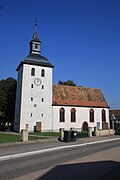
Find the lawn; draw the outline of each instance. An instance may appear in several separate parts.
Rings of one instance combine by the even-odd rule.
[[[60,133],[58,132],[41,132],[43,133],[35,132],[31,133],[33,132],[29,133],[29,135],[39,136],[43,137],[41,136],[48,137],[59,137],[60,135]]]
[[[35,132],[33,133],[29,133],[28,139],[31,140],[47,139],[53,137],[54,137],[58,138],[60,135],[60,133],[56,132],[43,132],[41,133]],[[21,136],[18,132],[18,134],[12,134],[5,132],[7,133],[0,133],[0,143],[4,143],[15,142],[21,142]],[[79,138],[88,137],[88,133],[86,132],[77,132],[77,134],[76,138]]]
[[[14,134],[0,133],[0,143],[4,143],[15,142],[21,142],[21,135],[19,134]],[[29,135],[28,138],[30,140],[44,139],[47,139],[47,137],[43,137],[33,136]]]

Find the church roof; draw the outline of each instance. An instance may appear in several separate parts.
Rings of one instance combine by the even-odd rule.
[[[100,89],[91,88],[87,88],[78,86],[74,86],[58,85],[53,85],[53,105],[68,106],[73,106],[90,107],[96,107],[109,108],[109,107]]]
[[[21,62],[17,68],[16,70],[19,71],[19,70],[23,65],[24,64],[34,65],[38,66],[49,67],[53,68],[54,67],[49,61],[46,57],[42,56],[41,57],[40,50],[40,46],[41,42],[38,37],[38,34],[36,30],[37,26],[37,19],[36,17],[35,29],[32,39],[29,44],[30,44],[30,50],[29,55],[27,55],[25,59],[23,60],[25,61],[21,61]],[[36,45],[38,46],[35,46]]]
[[[42,56],[39,54],[30,54],[27,56],[26,57],[24,60],[26,62],[27,64],[27,62],[36,64],[44,66],[53,67],[53,66],[46,57]]]
[[[26,57],[23,62],[22,60],[21,62],[17,68],[16,71],[18,71],[23,65],[24,64],[34,65],[39,66],[49,67],[53,68],[54,67],[49,61],[47,58],[38,54],[30,54],[27,56]]]
[[[38,37],[38,33],[35,31],[32,38],[32,41],[40,42],[41,44],[41,42]]]

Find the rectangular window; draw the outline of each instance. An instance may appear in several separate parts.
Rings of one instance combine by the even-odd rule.
[[[42,102],[44,102],[44,98],[42,98]]]
[[[31,84],[31,88],[33,88],[33,84]]]
[[[31,101],[33,101],[33,97],[31,97]]]
[[[35,49],[38,49],[38,44],[35,44]]]
[[[31,112],[31,116],[32,118],[32,114]]]
[[[44,89],[44,85],[42,85],[42,89]]]
[[[42,112],[41,117],[43,117],[43,113]]]
[[[34,107],[37,107],[37,104],[34,104]]]

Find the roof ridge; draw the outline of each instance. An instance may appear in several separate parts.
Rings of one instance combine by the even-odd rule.
[[[53,84],[53,86],[58,86],[71,87],[80,88],[91,89],[100,90],[101,92],[101,89],[99,88],[88,87],[82,86],[76,86],[78,85],[74,86],[70,85],[58,84]]]

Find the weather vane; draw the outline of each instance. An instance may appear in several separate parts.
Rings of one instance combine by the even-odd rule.
[[[35,19],[35,25],[37,28],[37,16]]]

